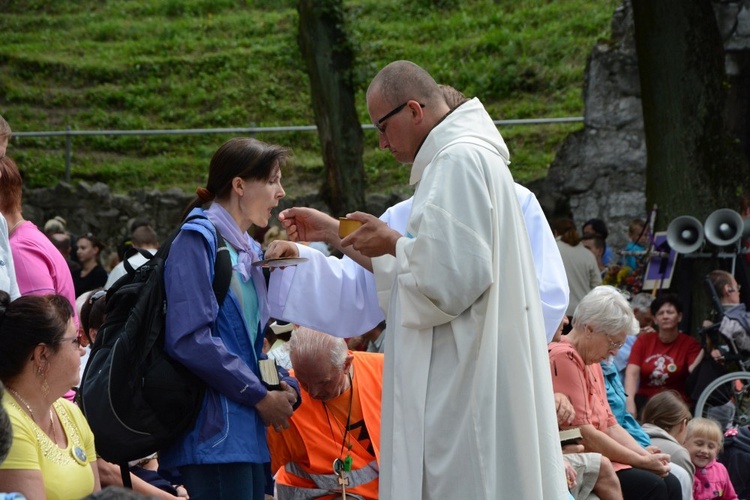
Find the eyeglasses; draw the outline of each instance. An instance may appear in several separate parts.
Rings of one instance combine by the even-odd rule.
[[[81,345],[80,335],[76,335],[75,337],[64,337],[58,342],[61,344],[67,342],[69,342],[76,346],[76,348],[80,347]]]
[[[613,342],[609,336],[608,335],[606,336],[609,342],[609,346],[610,350],[617,350],[621,348],[624,344],[626,342]]]
[[[100,290],[91,294],[88,299],[88,303],[89,305],[93,305],[97,300],[106,295],[107,291],[105,290]]]
[[[613,351],[617,350],[623,346],[625,342],[616,342],[612,341],[610,336],[606,334],[602,333],[607,339],[609,343],[609,351]],[[596,333],[594,329],[588,325],[585,325],[585,328],[589,329],[592,333]]]
[[[411,101],[407,101],[402,104],[396,107],[385,115],[376,121],[376,126],[381,133],[383,133],[385,129],[381,127],[382,123],[389,118],[397,114],[403,110],[407,105]],[[425,108],[425,104],[418,103],[421,108]]]
[[[735,292],[739,293],[741,289],[741,285],[738,284],[736,288],[733,288],[731,287],[726,290],[730,293],[734,293]]]

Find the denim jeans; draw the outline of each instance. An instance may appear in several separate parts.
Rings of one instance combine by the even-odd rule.
[[[238,500],[242,499],[253,500],[264,500],[265,476],[263,464],[243,463],[229,463],[225,464],[215,464],[191,465],[178,467],[191,500]]]

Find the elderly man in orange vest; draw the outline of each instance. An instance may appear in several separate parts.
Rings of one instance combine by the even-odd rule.
[[[293,367],[292,374],[299,380],[302,403],[289,420],[289,428],[278,432],[269,427],[268,440],[276,482],[277,499],[327,499],[348,498],[377,499],[379,481],[380,427],[383,354],[349,351],[345,340],[300,326],[290,341],[290,356]]]

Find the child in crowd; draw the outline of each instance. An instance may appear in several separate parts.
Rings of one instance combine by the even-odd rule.
[[[715,460],[722,447],[723,441],[722,431],[718,423],[713,420],[704,418],[695,418],[689,422],[685,443],[685,447],[690,455],[691,461],[695,467],[695,476],[693,486],[693,500],[706,500],[713,499],[734,500],[738,498],[729,477],[727,470],[724,465]]]
[[[630,240],[625,248],[625,252],[641,252],[645,251],[648,244],[648,230],[645,221],[638,219],[632,219],[628,225],[628,236]],[[626,266],[635,269],[640,261],[644,260],[642,256],[626,255],[621,263]]]

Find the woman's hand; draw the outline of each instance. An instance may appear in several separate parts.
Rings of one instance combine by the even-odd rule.
[[[713,359],[717,362],[721,364],[723,364],[724,360],[724,356],[722,352],[718,349],[712,349],[710,353]]]
[[[650,471],[661,477],[666,477],[670,471],[670,455],[663,453],[654,453],[642,456],[637,465],[638,468]]]
[[[298,397],[297,393],[294,388],[289,385],[286,382],[282,381],[280,383],[281,390],[286,394],[288,402],[293,406],[296,404]]]
[[[275,430],[279,431],[289,427],[288,418],[292,415],[293,411],[292,404],[287,390],[279,390],[269,391],[263,399],[254,406],[258,412],[266,426],[273,426]]]
[[[560,393],[555,393],[554,395],[558,422],[558,426],[562,427],[566,427],[571,425],[575,417],[575,410],[567,395]]]
[[[264,259],[273,259],[285,257],[288,258],[294,258],[299,257],[299,251],[296,244],[292,242],[283,240],[276,240],[270,243],[264,254]]]

